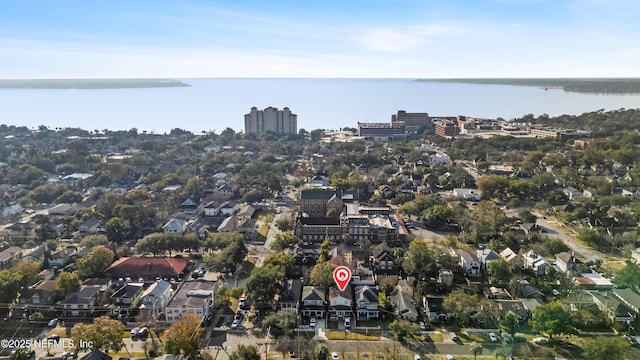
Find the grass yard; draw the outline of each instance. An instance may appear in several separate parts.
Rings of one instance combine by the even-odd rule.
[[[487,333],[487,335],[486,335],[478,333],[457,333],[457,335],[464,344],[474,342],[481,343],[488,342],[490,341]]]
[[[260,225],[259,234],[265,237],[267,237],[269,230],[269,225],[265,224]]]
[[[379,341],[381,336],[377,335],[368,335],[356,332],[331,331],[327,331],[325,334],[328,340],[348,340],[371,341]]]

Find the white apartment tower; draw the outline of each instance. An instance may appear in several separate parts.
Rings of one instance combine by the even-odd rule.
[[[264,134],[268,132],[272,132],[278,134],[297,134],[297,115],[292,113],[288,107],[283,108],[283,111],[273,107],[268,107],[263,110],[259,110],[255,107],[252,107],[250,113],[244,115],[245,127],[245,133]]]

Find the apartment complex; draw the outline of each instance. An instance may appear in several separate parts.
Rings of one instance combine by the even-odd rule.
[[[259,110],[255,107],[252,107],[250,113],[244,115],[245,129],[245,133],[264,134],[271,132],[278,134],[297,134],[297,115],[292,113],[290,109],[286,107],[281,110],[273,107],[268,107],[263,110]]]

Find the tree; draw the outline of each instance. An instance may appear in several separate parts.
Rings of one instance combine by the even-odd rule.
[[[318,251],[319,253],[318,263],[326,262],[327,261],[331,259],[330,253],[329,253],[333,245],[332,241],[328,239],[325,239],[321,244]]]
[[[40,271],[42,263],[25,260],[20,260],[12,266],[12,270],[22,275],[21,286],[29,286],[35,283],[37,278],[37,275]]]
[[[556,301],[543,305],[539,306],[534,309],[532,318],[529,322],[533,329],[537,332],[546,333],[551,338],[557,334],[565,334],[572,333],[574,329],[573,328],[571,318],[571,312],[562,304]]]
[[[297,238],[293,234],[291,231],[287,231],[278,234],[270,245],[271,249],[276,251],[281,252],[289,248],[297,242]]]
[[[56,280],[56,291],[60,293],[61,296],[65,297],[79,290],[81,285],[80,279],[77,273],[65,272],[61,272]]]
[[[604,337],[589,338],[584,340],[582,348],[583,357],[586,359],[595,360],[621,360],[627,358],[628,350],[630,348],[630,344],[622,338],[613,336],[602,336]]]
[[[116,352],[122,349],[124,344],[122,335],[126,327],[120,321],[111,319],[107,316],[103,316],[94,319],[92,324],[87,324],[77,323],[71,330],[71,337],[74,341],[76,353],[79,350],[87,350],[98,349],[107,352],[112,351]]]
[[[311,283],[320,286],[327,288],[334,284],[333,273],[336,267],[334,263],[330,261],[317,263],[312,269],[310,275],[310,279]]]
[[[459,289],[451,292],[444,300],[444,305],[445,307],[461,325],[468,325],[471,321],[471,316],[475,311],[479,300],[478,296],[470,295]]]
[[[497,260],[491,262],[487,266],[487,271],[490,281],[495,284],[507,284],[509,281],[512,275],[511,269],[508,263],[503,259],[501,258]]]
[[[640,266],[635,263],[631,261],[627,261],[626,267],[621,270],[617,272],[615,277],[613,280],[614,284],[620,287],[629,287],[633,289],[638,289],[640,286]]]
[[[163,334],[166,352],[177,355],[180,354],[191,359],[195,359],[199,353],[201,337],[203,329],[200,325],[201,319],[199,315],[192,313],[184,313],[178,321],[172,324]]]
[[[108,239],[106,235],[102,234],[93,234],[85,236],[82,240],[81,239],[80,245],[84,247],[91,247],[91,248],[98,245],[107,245],[108,243]]]
[[[0,270],[0,303],[11,303],[15,300],[21,285],[23,278],[21,274],[14,270],[10,269]]]
[[[289,311],[279,311],[266,316],[262,321],[262,328],[266,331],[267,328],[271,328],[270,334],[277,338],[286,335],[288,335],[290,331],[296,327],[297,323],[296,313]]]
[[[483,348],[482,344],[476,342],[472,342],[470,345],[470,348],[472,352],[474,355],[474,360],[477,359],[477,354],[482,353]]]
[[[317,344],[314,350],[314,353],[317,360],[326,360],[329,354],[329,350],[327,346],[325,344],[319,343],[321,344]]]
[[[511,334],[513,337],[515,334],[517,325],[518,325],[519,320],[517,315],[512,311],[508,311],[504,316],[500,322],[503,327],[504,328],[506,333]]]
[[[263,261],[262,266],[268,265],[270,264],[281,268],[285,273],[285,277],[292,277],[295,266],[295,258],[290,254],[281,253],[279,254],[275,254],[270,256]]]
[[[18,348],[11,352],[10,356],[9,357],[10,360],[28,360],[31,358],[31,354],[29,353],[29,349],[25,347],[20,347],[22,348]]]
[[[245,345],[241,344],[237,346],[235,351],[230,355],[229,360],[260,360],[261,356],[257,347],[253,345]]]
[[[275,295],[279,293],[282,289],[285,273],[284,269],[271,264],[266,265],[254,268],[246,283],[247,292],[248,297],[253,300],[255,304],[272,304],[274,301]]]
[[[506,193],[509,186],[509,178],[501,175],[488,175],[482,177],[476,181],[476,184],[481,193],[483,198],[487,199],[491,199],[497,197]]]
[[[388,327],[389,332],[393,337],[396,341],[400,341],[402,342],[410,340],[420,335],[421,330],[418,324],[410,322],[406,320],[394,320]]]
[[[78,269],[81,276],[90,276],[100,274],[114,261],[115,253],[103,245],[98,245],[93,247],[89,253],[77,261]]]

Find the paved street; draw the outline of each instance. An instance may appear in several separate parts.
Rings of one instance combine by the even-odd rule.
[[[564,243],[574,252],[577,257],[585,259],[587,261],[592,261],[605,258],[606,255],[598,251],[584,245],[564,233],[571,230],[561,227],[557,222],[544,219],[541,214],[534,212],[533,213],[538,216],[537,223],[540,226],[544,227],[547,231],[548,236],[559,239]]]

